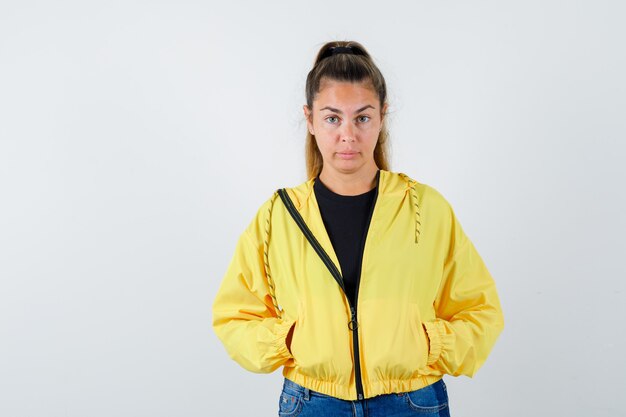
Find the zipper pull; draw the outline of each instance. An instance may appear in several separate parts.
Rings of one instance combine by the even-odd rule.
[[[358,327],[358,323],[356,319],[356,312],[354,308],[352,306],[351,309],[351,319],[348,324],[348,328],[353,331],[357,329]]]

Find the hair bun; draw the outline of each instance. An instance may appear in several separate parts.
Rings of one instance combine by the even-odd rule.
[[[360,55],[365,56],[366,54],[360,48],[354,47],[350,45],[344,46],[334,46],[327,48],[324,52],[320,57],[318,61],[320,61],[324,59],[334,55],[345,54]]]

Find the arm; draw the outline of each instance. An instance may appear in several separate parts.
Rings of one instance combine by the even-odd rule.
[[[258,373],[268,373],[293,360],[286,341],[288,333],[295,321],[288,318],[280,318],[269,294],[269,287],[264,267],[263,247],[255,241],[247,229],[241,236],[237,244],[235,252],[219,289],[213,305],[213,329],[224,345],[230,357],[247,370]]]
[[[486,360],[504,326],[504,319],[494,281],[478,252],[463,230],[458,220],[450,207],[451,224],[450,250],[444,265],[442,281],[434,305],[437,318],[433,321],[425,322],[424,326],[430,341],[430,350],[428,360],[428,366],[430,373],[473,376]]]

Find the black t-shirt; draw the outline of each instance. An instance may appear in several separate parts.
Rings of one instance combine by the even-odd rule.
[[[348,298],[354,306],[356,286],[361,272],[361,265],[365,239],[376,193],[376,188],[360,195],[348,196],[337,194],[327,188],[320,180],[318,175],[314,182],[314,190],[324,224],[340,264],[342,275]]]

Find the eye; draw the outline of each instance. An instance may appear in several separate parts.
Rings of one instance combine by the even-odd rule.
[[[358,119],[358,121],[364,123],[370,120],[370,116],[360,116],[356,119]]]
[[[334,124],[338,122],[338,117],[336,116],[330,116],[325,119],[325,120],[332,124]]]

